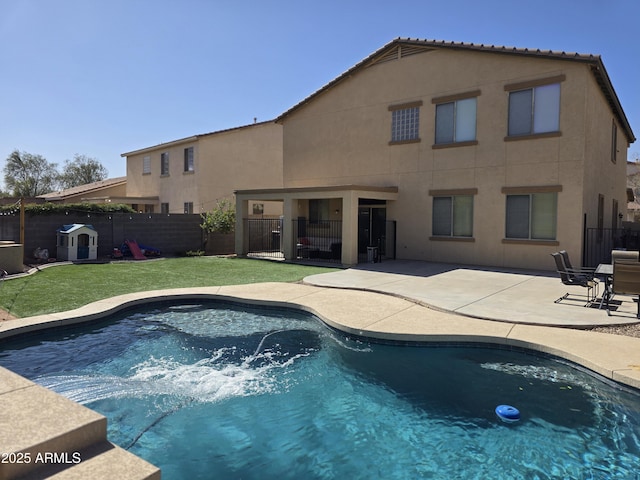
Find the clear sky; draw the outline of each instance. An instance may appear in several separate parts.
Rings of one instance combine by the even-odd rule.
[[[636,136],[640,137],[640,0],[404,0],[396,3],[367,0],[0,0],[0,168],[14,149],[41,155],[60,166],[76,153],[96,158],[108,169],[110,177],[126,175],[125,160],[119,154],[184,137],[249,124],[254,120],[270,121],[396,37],[409,37],[600,54]],[[630,146],[629,157],[640,155],[640,141]]]

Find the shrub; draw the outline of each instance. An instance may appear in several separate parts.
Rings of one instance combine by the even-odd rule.
[[[201,214],[202,221],[204,222],[199,226],[208,233],[232,233],[235,229],[235,205],[229,200],[224,199],[217,202],[216,206],[212,211]]]
[[[40,204],[29,204],[25,205],[25,213],[36,215],[45,215],[69,212],[69,211],[85,213],[136,213],[136,211],[127,205],[123,204],[117,204],[107,203],[103,204],[85,203],[76,203],[68,204],[47,202]],[[0,206],[0,213],[17,213],[19,206],[15,205]]]

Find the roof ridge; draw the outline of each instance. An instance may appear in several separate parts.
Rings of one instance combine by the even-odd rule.
[[[482,43],[478,44],[471,42],[460,42],[431,39],[423,39],[417,38],[413,39],[409,37],[397,37],[393,43],[408,42],[417,44],[438,46],[443,47],[472,49],[504,53],[513,53],[550,56],[557,56],[565,58],[579,58],[587,60],[599,59],[602,57],[598,54],[560,51],[560,50],[545,49],[499,45]]]

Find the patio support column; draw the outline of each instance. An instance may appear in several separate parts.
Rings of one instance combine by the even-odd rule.
[[[290,260],[295,259],[293,241],[293,205],[294,199],[290,196],[286,196],[283,200],[283,216],[281,238],[281,246],[285,260]]]
[[[240,196],[236,196],[236,213],[235,236],[235,253],[239,256],[243,256],[247,254],[248,248],[245,232],[245,221],[248,217],[248,206],[249,202]]]
[[[342,201],[343,216],[342,219],[342,254],[341,261],[344,266],[352,266],[358,264],[358,195],[353,191],[348,191],[343,194]]]

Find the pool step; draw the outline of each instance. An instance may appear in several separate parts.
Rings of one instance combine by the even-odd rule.
[[[58,480],[114,479],[123,480],[160,480],[161,476],[160,469],[149,463],[144,461],[123,449],[112,444],[107,444],[111,447],[106,451],[81,462],[48,478]]]
[[[41,478],[57,473],[62,478],[123,479],[151,479],[160,478],[159,469],[107,442],[106,432],[107,422],[105,417],[5,369],[0,367],[0,480],[9,480],[20,477]],[[126,468],[128,476],[108,472],[108,466],[114,469]],[[74,472],[85,472],[76,477]],[[97,469],[95,473],[91,469],[93,465]]]

